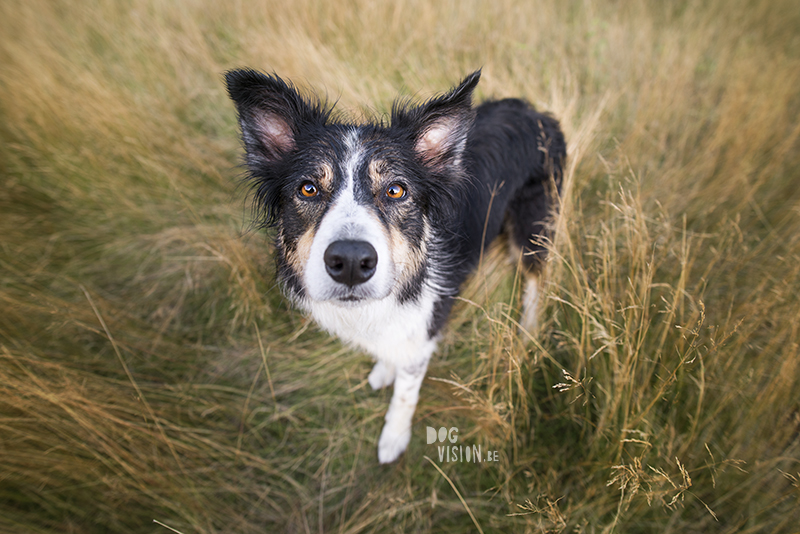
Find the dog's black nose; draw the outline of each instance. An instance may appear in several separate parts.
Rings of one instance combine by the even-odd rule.
[[[329,245],[324,254],[324,260],[327,272],[336,281],[351,287],[365,282],[371,278],[375,272],[378,259],[377,253],[370,243],[363,241],[347,241],[335,241]]]

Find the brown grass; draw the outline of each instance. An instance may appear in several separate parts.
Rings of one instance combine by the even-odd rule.
[[[796,186],[800,165],[800,10],[793,1],[761,2],[438,2],[207,2],[58,2],[9,0],[0,6],[0,531],[14,532],[320,532],[425,531],[620,532],[795,532],[800,521],[800,196]],[[369,390],[367,358],[343,348],[286,305],[274,283],[268,238],[251,230],[239,178],[235,114],[225,95],[220,73],[239,65],[267,69],[326,95],[353,116],[382,115],[397,94],[427,97],[483,66],[479,97],[524,96],[561,119],[571,154],[546,280],[541,328],[530,336],[517,332],[518,279],[514,263],[501,248],[492,248],[462,294],[422,392],[410,449],[397,464],[380,467],[374,454],[388,393]],[[424,444],[425,427],[459,427],[459,442],[499,451],[497,464],[439,463],[436,447]]]

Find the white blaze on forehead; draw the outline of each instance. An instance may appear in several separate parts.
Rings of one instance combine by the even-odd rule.
[[[359,138],[359,133],[357,129],[352,129],[345,133],[344,138],[345,153],[340,163],[340,168],[343,178],[342,184],[333,192],[334,202],[330,211],[339,210],[343,210],[348,216],[352,216],[358,207],[355,198],[355,185],[357,178],[358,169],[361,164],[365,154],[365,151]]]
[[[343,182],[340,188],[334,192],[334,202],[321,224],[326,224],[326,220],[329,225],[338,226],[334,231],[336,239],[358,239],[359,229],[357,223],[364,222],[368,215],[364,214],[366,210],[356,202],[355,192],[358,170],[365,155],[365,151],[359,138],[359,133],[357,129],[352,129],[345,134],[344,141],[346,150],[341,165],[341,169],[343,176]]]
[[[362,144],[359,138],[359,133],[357,129],[353,129],[346,134],[345,139],[346,154],[343,160],[344,164],[342,169],[344,174],[345,181],[344,192],[349,190],[352,195],[357,172],[365,152]]]

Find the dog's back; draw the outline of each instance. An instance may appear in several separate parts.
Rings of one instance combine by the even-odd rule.
[[[525,101],[516,99],[486,102],[478,107],[475,122],[467,141],[467,167],[473,181],[467,192],[460,219],[464,222],[464,232],[468,237],[467,249],[470,265],[474,265],[480,253],[482,241],[484,248],[503,230],[504,222],[514,245],[533,254],[524,255],[524,263],[534,266],[542,259],[542,247],[532,242],[530,238],[544,234],[544,223],[552,213],[552,202],[557,192],[549,186],[560,188],[562,164],[566,156],[566,145],[557,121],[549,115],[539,113]]]
[[[522,325],[531,329],[535,321],[535,304],[539,272],[546,253],[540,239],[547,235],[546,224],[553,211],[562,180],[562,168],[566,158],[566,144],[557,120],[550,115],[538,112],[526,101],[517,98],[486,102],[477,107],[475,120],[468,137],[464,156],[468,179],[460,191],[461,198],[453,215],[449,238],[445,243],[452,267],[447,281],[458,286],[472,272],[484,250],[502,232],[506,231],[515,255],[521,253],[527,281]],[[438,307],[431,330],[436,331],[444,324],[452,302],[446,298]]]

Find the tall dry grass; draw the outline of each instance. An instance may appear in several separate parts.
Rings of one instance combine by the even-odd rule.
[[[800,145],[800,9],[792,2],[461,2],[206,2],[9,2],[0,7],[0,529],[15,532],[264,532],[476,531],[571,532],[795,532],[800,521],[800,267]],[[250,230],[239,175],[235,120],[220,79],[223,70],[244,65],[270,70],[326,95],[355,116],[380,116],[398,93],[426,97],[483,66],[479,97],[523,96],[561,118],[571,152],[542,303],[542,325],[529,336],[517,330],[518,281],[513,259],[494,247],[465,288],[424,386],[410,449],[396,465],[379,466],[373,453],[389,393],[369,391],[367,360],[327,337],[286,305],[274,283],[268,237]],[[424,444],[424,426],[458,426],[460,441],[499,451],[499,463],[439,463],[435,446]]]

